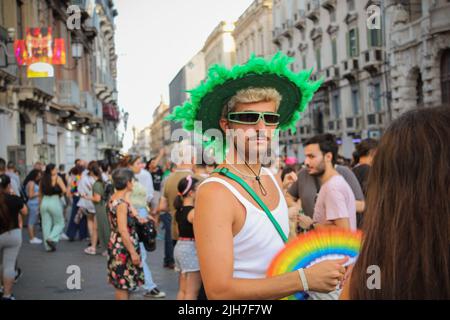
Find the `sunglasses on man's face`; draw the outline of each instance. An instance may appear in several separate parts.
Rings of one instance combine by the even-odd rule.
[[[248,111],[244,112],[230,112],[228,115],[228,121],[241,124],[252,125],[256,124],[262,119],[266,125],[272,126],[280,124],[279,123],[280,114],[272,112],[261,112]]]

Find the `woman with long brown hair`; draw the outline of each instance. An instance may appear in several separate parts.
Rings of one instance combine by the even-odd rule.
[[[450,259],[449,255],[450,227],[450,109],[441,107],[411,111],[403,115],[393,122],[381,139],[369,176],[367,195],[367,208],[363,225],[364,239],[360,255],[346,284],[341,298],[346,299],[450,299]],[[376,284],[377,276],[380,284],[379,288],[369,288],[368,284]]]

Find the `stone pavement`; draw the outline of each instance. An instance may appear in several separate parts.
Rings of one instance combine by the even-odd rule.
[[[43,245],[31,245],[28,241],[28,234],[24,228],[23,233],[23,243],[18,260],[19,267],[23,270],[23,275],[14,287],[14,294],[18,300],[44,300],[48,299],[63,300],[105,300],[114,299],[114,288],[107,281],[107,271],[106,267],[107,259],[99,254],[92,256],[86,255],[83,251],[88,243],[84,241],[60,241],[55,252],[49,253],[45,251]],[[178,276],[175,271],[163,268],[164,242],[158,239],[156,252],[148,253],[147,260],[150,265],[154,281],[162,291],[166,292],[166,299],[175,299],[178,288]],[[66,273],[67,268],[72,265],[79,266],[81,271],[81,290],[68,290],[67,281],[71,274]],[[131,299],[143,299],[142,290],[131,295]]]

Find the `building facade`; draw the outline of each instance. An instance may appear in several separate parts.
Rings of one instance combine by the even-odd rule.
[[[296,60],[291,69],[296,72],[307,69],[312,69],[312,78],[316,80],[322,78],[324,82],[298,124],[297,133],[287,132],[280,137],[281,142],[287,146],[299,146],[301,141],[319,133],[332,132],[340,139],[351,137],[357,139],[380,136],[385,126],[389,121],[388,80],[387,67],[384,63],[386,55],[381,29],[368,29],[367,24],[367,8],[373,1],[336,0],[332,1],[316,1],[278,0],[274,2],[274,26],[273,33],[275,46]]]
[[[216,64],[221,64],[229,68],[236,63],[236,49],[233,34],[235,27],[234,23],[230,22],[222,21],[216,27],[208,37],[206,41],[202,50],[203,51],[206,69],[208,69],[211,65]]]
[[[272,40],[272,0],[255,0],[236,21],[233,35],[236,46],[236,61],[239,65],[245,63],[253,52],[256,56],[265,57],[271,57],[275,52],[275,46]]]
[[[275,0],[273,10],[274,27],[273,32],[273,41],[278,49],[295,58],[295,62],[292,68],[296,72],[307,69],[312,69],[312,79],[324,79],[324,83],[313,99],[298,125],[296,134],[289,132],[282,134],[280,141],[288,148],[297,148],[301,141],[315,134],[329,132],[336,134],[340,140],[350,136],[356,141],[366,137],[378,138],[393,119],[405,111],[422,106],[430,106],[448,103],[450,95],[450,38],[449,1],[375,1],[333,0],[329,1],[299,0]],[[373,12],[371,6],[378,8],[378,19],[371,19]]]
[[[111,130],[109,134],[105,133],[105,128],[117,126],[120,117],[117,105],[117,94],[115,86],[115,77],[114,24],[113,20],[116,13],[112,1],[96,1],[14,0],[2,0],[0,8],[0,59],[0,125],[2,132],[0,139],[0,156],[16,163],[21,173],[25,173],[37,161],[49,163],[65,164],[69,167],[73,165],[75,159],[80,158],[88,160],[101,159],[106,155],[101,146],[107,138],[117,135],[117,130]],[[54,38],[61,38],[65,40],[66,65],[54,65],[54,77],[42,78],[28,78],[26,68],[18,65],[12,51],[14,40],[25,38],[27,28],[52,28]],[[72,4],[78,5],[81,12],[80,27],[68,28],[67,23],[70,16],[66,8]],[[109,146],[118,149],[120,145],[117,138],[114,144]],[[112,107],[105,110],[106,103]],[[101,84],[103,90],[97,90]]]
[[[388,38],[390,50],[390,55],[392,99],[392,112],[394,118],[403,112],[414,108],[444,105],[450,106],[450,2],[444,0],[438,1],[425,0],[421,1],[386,1],[387,26],[392,30]]]
[[[190,96],[187,91],[192,89],[199,85],[206,77],[205,55],[203,51],[200,51],[184,65],[174,78],[169,85],[169,89],[170,103],[169,112],[173,111],[175,107],[182,105]],[[175,141],[172,141],[172,133],[183,128],[181,122],[165,121],[165,126],[169,126],[170,130],[166,139],[167,145],[167,155],[172,149]]]
[[[169,106],[162,100],[155,110],[153,114],[153,120],[151,126],[151,156],[156,156],[163,147],[167,151],[169,144],[171,132],[170,122],[164,120],[165,117],[169,115],[170,110]]]
[[[129,153],[134,154],[140,154],[143,158],[144,161],[148,161],[155,152],[152,152],[151,131],[151,124],[141,130],[137,130],[137,128],[133,127],[133,138],[132,147],[130,148]]]

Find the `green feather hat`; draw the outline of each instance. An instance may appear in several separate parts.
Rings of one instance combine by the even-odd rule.
[[[211,66],[207,74],[207,79],[194,89],[188,91],[191,98],[181,106],[177,106],[171,114],[167,116],[164,120],[183,122],[183,128],[188,131],[194,131],[194,121],[202,121],[202,132],[196,132],[201,134],[210,129],[217,129],[221,130],[219,124],[224,106],[239,90],[250,88],[275,88],[282,97],[278,111],[280,115],[280,122],[277,129],[284,131],[291,129],[294,133],[296,129],[296,124],[300,119],[303,112],[315,93],[322,84],[322,80],[313,82],[309,80],[312,70],[305,70],[298,73],[292,72],[288,66],[295,60],[278,51],[268,62],[263,58],[252,55],[246,64],[236,65],[230,69],[218,64]]]

